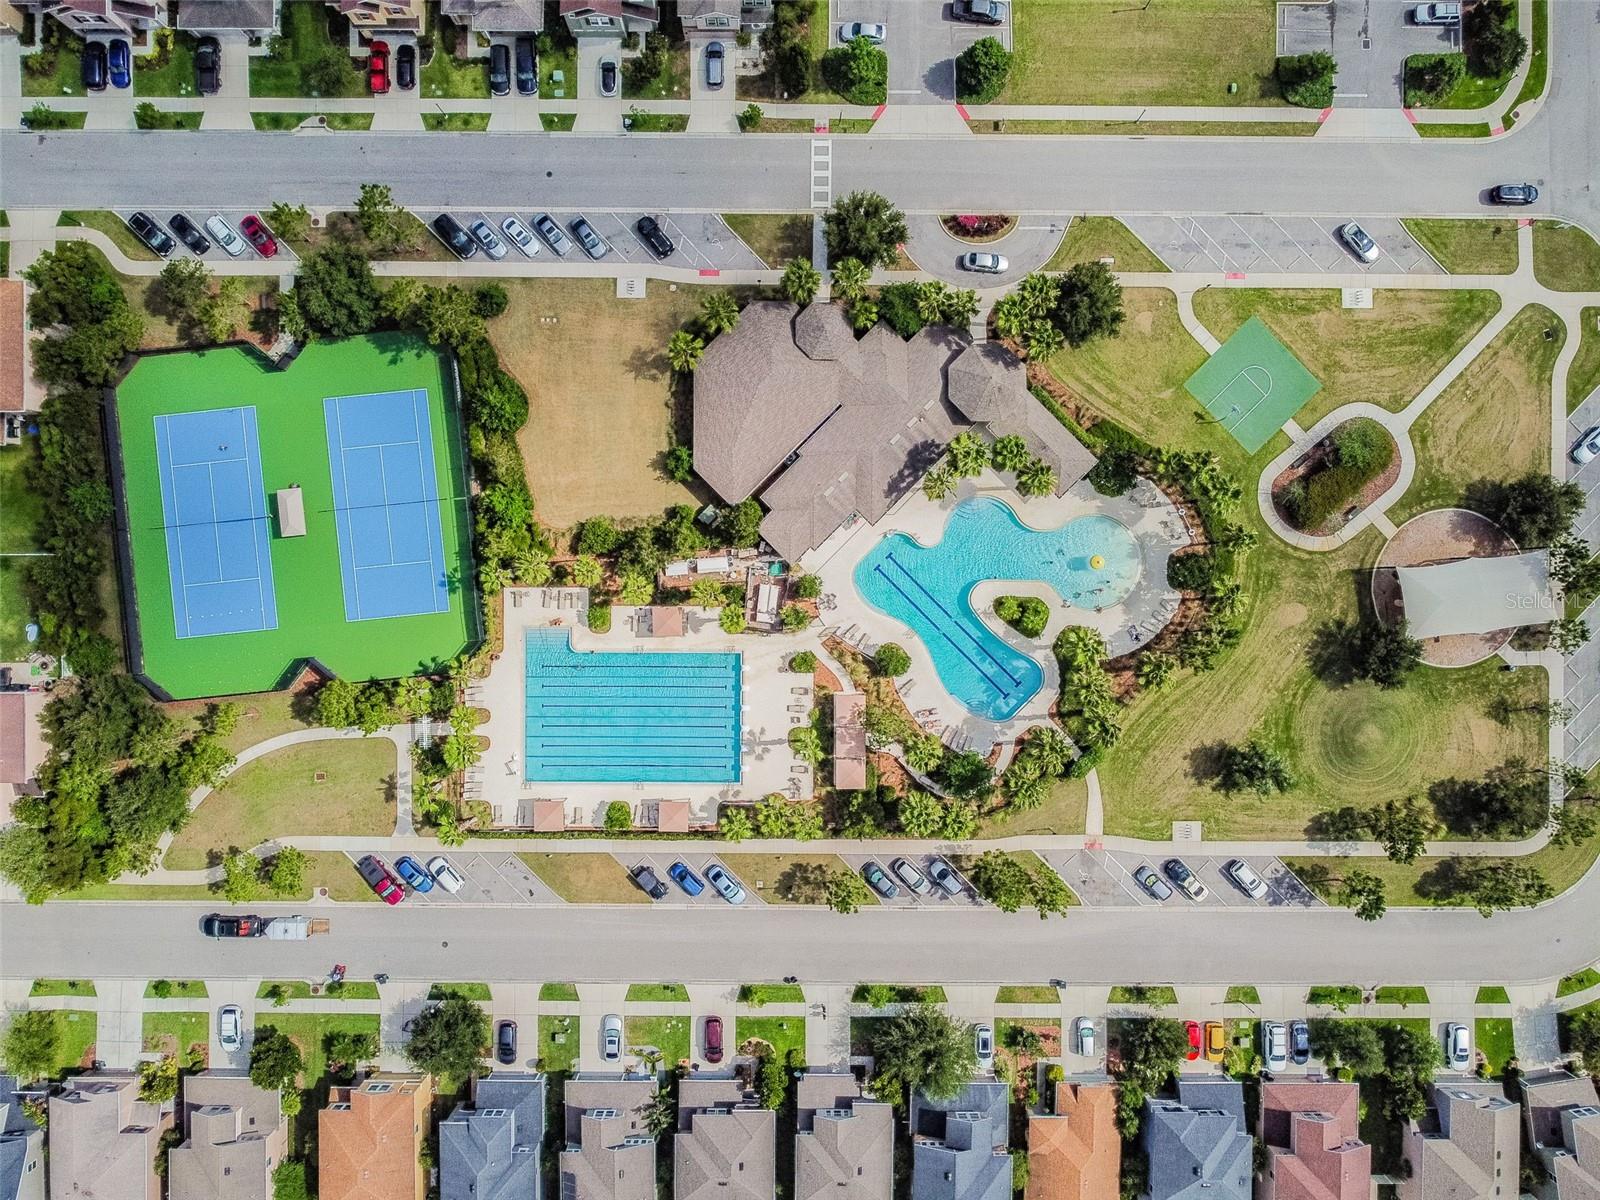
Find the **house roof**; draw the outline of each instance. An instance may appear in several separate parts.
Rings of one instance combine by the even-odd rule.
[[[0,411],[20,411],[24,405],[25,345],[25,317],[24,284],[19,280],[0,279]]]
[[[655,1200],[655,1138],[643,1127],[644,1110],[657,1092],[654,1079],[578,1078],[568,1082],[563,1090],[566,1147],[559,1156],[559,1173],[563,1200]]]
[[[221,1195],[233,1200],[265,1200],[272,1195],[272,1172],[287,1152],[287,1124],[281,1110],[281,1091],[258,1088],[243,1071],[215,1070],[188,1077],[183,1084],[182,1105],[185,1140],[168,1154],[168,1193],[171,1200],[210,1200]]]
[[[654,20],[658,16],[656,0],[560,0],[560,15],[564,18],[570,15],[600,14],[618,17],[633,17]]]
[[[691,813],[689,800],[661,800],[656,803],[656,828],[658,832],[689,833]]]
[[[264,30],[273,28],[277,0],[186,0],[176,8],[176,27],[188,30]]]
[[[1245,1101],[1242,1084],[1237,1080],[1218,1078],[1185,1078],[1180,1076],[1177,1083],[1178,1103],[1194,1110],[1210,1109],[1224,1112],[1235,1118],[1238,1128],[1244,1129],[1246,1125]]]
[[[319,1195],[325,1200],[392,1200],[416,1193],[420,1169],[416,1153],[421,1133],[418,1124],[419,1105],[424,1113],[433,1090],[431,1076],[378,1074],[363,1080],[359,1086],[332,1089],[329,1104],[319,1113],[318,1132]]]
[[[1538,551],[1483,558],[1466,558],[1431,565],[1396,568],[1409,635],[1419,639],[1462,634],[1479,634],[1549,622],[1557,614],[1550,582],[1548,551]]]
[[[863,720],[865,708],[865,695],[861,693],[835,693],[832,699],[833,715],[833,784],[837,789],[860,790],[866,787],[867,746]]]
[[[472,1106],[460,1105],[439,1127],[440,1200],[539,1200],[541,1183],[539,1161],[544,1128],[545,1078],[542,1074],[496,1073],[477,1081]]]
[[[890,1200],[893,1182],[894,1120],[890,1105],[865,1099],[852,1073],[809,1071],[797,1083],[796,1110],[795,1200]]]
[[[1057,1083],[1054,1115],[1030,1114],[1028,1126],[1029,1177],[1025,1192],[1026,1200],[1112,1200],[1119,1195],[1120,1135],[1115,1125],[1116,1092],[1112,1083],[1077,1084]]]
[[[532,801],[532,827],[535,832],[560,832],[566,829],[567,814],[565,801],[560,799],[537,798]]]
[[[138,1080],[130,1073],[108,1072],[74,1077],[49,1101],[48,1118],[52,1190],[59,1186],[63,1194],[93,1196],[98,1200],[144,1200],[158,1193],[159,1183],[154,1172],[155,1150],[162,1132],[172,1124],[171,1114],[137,1098]]]
[[[442,0],[441,10],[442,14],[470,24],[474,30],[489,33],[541,32],[544,28],[544,0]]]
[[[1355,1083],[1300,1080],[1278,1080],[1262,1085],[1262,1118],[1259,1132],[1269,1148],[1272,1200],[1367,1200],[1371,1184],[1371,1149],[1359,1140],[1359,1092]]]
[[[1522,1086],[1530,1134],[1533,1141],[1548,1144],[1561,1144],[1563,1135],[1561,1113],[1567,1108],[1596,1106],[1600,1101],[1597,1097],[1595,1085],[1591,1078],[1574,1076],[1564,1071],[1551,1071],[1522,1077]]]
[[[1498,1084],[1452,1083],[1434,1085],[1429,1110],[1421,1120],[1407,1123],[1405,1157],[1409,1165],[1399,1189],[1402,1200],[1492,1200],[1498,1178],[1517,1178],[1521,1131],[1518,1107],[1506,1098]]]
[[[681,606],[651,606],[644,610],[647,620],[647,635],[654,638],[683,637],[685,630],[685,609]]]
[[[43,692],[0,691],[0,783],[18,785],[27,784],[34,779],[48,749],[43,737],[38,718],[47,698]]]
[[[912,1200],[1006,1200],[1012,1192],[1011,1156],[1006,1151],[1009,1134],[1010,1086],[1002,1082],[973,1081],[952,1099],[933,1101],[918,1093],[912,1099],[910,1126],[913,1136]]]
[[[33,1171],[42,1173],[44,1136],[42,1129],[27,1116],[17,1093],[17,1081],[15,1076],[0,1074],[0,1200],[17,1200],[30,1194],[22,1191],[23,1179],[29,1172],[29,1162],[34,1163]],[[42,1183],[35,1195],[43,1197]]]
[[[678,0],[678,12],[680,19],[686,22],[714,14],[719,14],[735,21],[739,20],[741,8],[739,0]]]
[[[687,1080],[680,1082],[679,1129],[674,1138],[674,1194],[677,1200],[772,1200],[774,1193],[776,1111],[746,1100],[742,1085],[735,1081]],[[716,1089],[708,1084],[733,1083],[733,1089]]]
[[[1025,365],[999,343],[988,342],[970,345],[949,367],[949,400],[968,420],[988,426],[997,436],[1012,434],[1022,437],[1031,453],[1049,463],[1058,476],[1057,493],[1061,494],[1085,476],[1094,465],[1094,455],[1029,392]]]
[[[1149,1163],[1149,1193],[1152,1200],[1251,1200],[1254,1140],[1245,1133],[1242,1110],[1242,1089],[1237,1082],[1227,1081],[1241,1096],[1239,1117],[1218,1107],[1206,1108],[1157,1100],[1147,1101],[1142,1136]]]

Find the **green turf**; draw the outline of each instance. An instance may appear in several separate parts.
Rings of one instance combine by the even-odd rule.
[[[1425,987],[1417,986],[1395,986],[1381,986],[1376,990],[1375,1002],[1379,1004],[1396,1004],[1403,1007],[1413,1004],[1424,1005],[1430,1002]]]
[[[736,1045],[741,1046],[749,1039],[756,1039],[770,1043],[781,1060],[786,1058],[789,1050],[797,1049],[804,1055],[806,1039],[806,1023],[804,1017],[753,1017],[741,1016],[736,1018]]]
[[[1187,390],[1251,455],[1257,451],[1321,388],[1321,384],[1257,317],[1252,317],[1238,330],[1184,383]]]
[[[1582,991],[1600,984],[1600,972],[1592,967],[1587,967],[1562,978],[1558,985],[1558,997],[1562,997]]]
[[[310,344],[286,373],[239,347],[149,356],[139,362],[118,389],[117,402],[144,672],[176,698],[256,692],[278,688],[302,660],[313,656],[340,676],[355,679],[399,677],[453,657],[470,643],[477,622],[460,581],[472,579],[458,413],[445,397],[442,360],[417,339],[384,335]],[[253,404],[257,410],[263,480],[268,491],[296,482],[304,491],[307,537],[270,540],[278,622],[275,630],[179,639],[175,633],[152,418],[157,414],[222,408]],[[427,389],[435,443],[435,469],[442,502],[444,554],[452,576],[451,604],[446,612],[349,623],[345,616],[323,409],[327,397],[412,388]]]
[[[629,1016],[625,1018],[624,1040],[628,1053],[638,1055],[644,1047],[653,1047],[660,1053],[663,1067],[671,1069],[690,1057],[691,1019],[686,1016]]]
[[[0,447],[0,659],[15,661],[25,658],[28,652],[25,629],[28,619],[28,606],[22,592],[22,578],[28,559],[9,555],[26,555],[42,549],[37,533],[37,523],[42,513],[42,503],[38,494],[27,487],[23,474],[34,453],[28,442]]]
[[[46,997],[69,996],[94,997],[97,993],[94,984],[89,980],[41,978],[33,981],[29,993],[29,997]]]
[[[1235,985],[1228,988],[1225,998],[1225,1003],[1232,1004],[1259,1005],[1261,1003],[1258,989],[1250,985]]]
[[[1507,990],[1502,986],[1487,985],[1479,987],[1475,999],[1476,1004],[1510,1004],[1509,996]]]
[[[486,983],[476,982],[452,982],[448,983],[435,983],[431,986],[428,996],[428,1000],[442,1000],[450,998],[462,998],[476,1002],[488,1003],[492,1001],[491,989]]]
[[[999,988],[996,997],[996,1004],[1026,1004],[1059,1005],[1061,996],[1055,987],[1042,985],[1012,985]]]
[[[682,984],[670,983],[658,983],[654,984],[631,984],[626,994],[626,1001],[653,1002],[689,1002],[689,996],[686,989]]]
[[[207,984],[198,980],[166,980],[170,987],[168,998],[208,998]],[[144,994],[146,999],[161,999],[156,990],[156,981],[151,981],[147,986]]]
[[[1318,985],[1310,988],[1307,995],[1306,1002],[1311,1005],[1329,1005],[1337,1007],[1359,1004],[1362,999],[1362,991],[1357,985]]]
[[[1514,1040],[1514,1029],[1512,1020],[1508,1018],[1478,1018],[1475,1023],[1475,1047],[1485,1056],[1489,1075],[1494,1078],[1503,1075],[1507,1062],[1516,1056]]]
[[[539,996],[541,1002],[548,1001],[553,1002],[566,1001],[575,1002],[580,999],[576,985],[570,983],[548,982],[541,985]]]
[[[578,1016],[541,1015],[538,1020],[539,1040],[538,1056],[539,1068],[546,1072],[570,1071],[574,1068],[581,1051],[580,1039],[581,1025]]]
[[[1155,1007],[1165,1007],[1175,1005],[1177,1001],[1175,989],[1168,985],[1117,985],[1110,988],[1108,994],[1108,1002],[1112,1004],[1137,1004]]]
[[[738,995],[738,1001],[758,1008],[769,1004],[788,1003],[799,1004],[805,1001],[803,989],[797,985],[757,983],[741,985]]]

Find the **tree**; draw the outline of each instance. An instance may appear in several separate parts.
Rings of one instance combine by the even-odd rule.
[[[382,247],[388,247],[398,241],[398,218],[400,210],[393,200],[392,189],[388,186],[375,183],[367,183],[360,186],[356,204],[356,214],[357,222],[368,240]]]
[[[990,464],[990,452],[987,444],[980,435],[968,430],[953,437],[947,448],[947,463],[956,476],[963,478],[975,477]]]
[[[1467,50],[1480,74],[1492,76],[1508,75],[1516,70],[1527,53],[1528,45],[1526,37],[1517,29],[1515,5],[1506,0],[1484,0],[1466,11],[1464,31]]]
[[[754,832],[749,808],[745,806],[726,806],[721,810],[718,823],[719,834],[727,840],[736,843],[750,838]]]
[[[88,243],[70,242],[41,254],[22,276],[36,288],[28,303],[28,317],[35,330],[64,325],[66,331],[32,341],[34,374],[45,383],[62,387],[103,386],[112,383],[126,355],[137,348],[143,336],[143,322],[133,311],[104,258]]]
[[[451,996],[435,1007],[425,1010],[417,1017],[411,1039],[406,1048],[407,1059],[418,1069],[437,1076],[465,1077],[480,1072],[490,1041],[489,1018],[477,1004],[460,996]]]
[[[1402,864],[1412,864],[1423,853],[1427,839],[1436,832],[1437,822],[1431,810],[1418,803],[1414,796],[1404,799],[1392,799],[1372,808],[1367,815],[1367,825],[1376,839],[1382,843],[1390,860]]]
[[[1589,641],[1591,634],[1586,622],[1581,618],[1562,618],[1551,623],[1549,627],[1550,645],[1562,654],[1568,656],[1573,654]]]
[[[947,463],[934,468],[925,475],[922,482],[922,490],[928,499],[935,502],[945,499],[955,491],[960,479]]]
[[[1294,780],[1283,755],[1255,738],[1241,746],[1228,745],[1223,748],[1218,775],[1218,785],[1225,792],[1249,790],[1261,795],[1286,791],[1294,787]]]
[[[785,631],[792,632],[797,632],[807,627],[812,619],[810,612],[801,605],[791,602],[783,607],[780,614],[780,621]]]
[[[807,725],[791,728],[788,737],[790,748],[803,760],[814,765],[821,762],[825,754],[820,736],[815,729]]]
[[[760,527],[763,515],[759,502],[752,498],[747,498],[739,503],[723,510],[717,521],[717,533],[726,543],[737,548],[754,547],[760,538]]]
[[[874,666],[880,675],[888,677],[897,677],[905,674],[910,669],[911,663],[910,657],[904,649],[895,643],[883,643],[874,656]]]
[[[360,251],[350,246],[333,244],[303,258],[293,293],[299,316],[304,322],[308,332],[337,338],[367,333],[379,323],[381,296],[367,259]]]
[[[229,903],[245,903],[256,897],[259,891],[260,860],[253,854],[243,851],[232,851],[223,858],[223,876],[220,887],[221,893]]]
[[[704,353],[705,345],[701,338],[683,329],[672,334],[668,342],[667,355],[669,363],[674,371],[683,374],[692,373],[698,366]]]
[[[638,606],[649,604],[654,597],[654,581],[652,577],[642,572],[630,569],[622,572],[619,578],[619,589],[618,598],[621,604]]]
[[[740,132],[749,132],[758,128],[763,117],[763,110],[757,103],[748,104],[736,114],[736,118]]]
[[[1276,61],[1276,75],[1286,101],[1291,104],[1304,107],[1325,108],[1332,104],[1334,81],[1338,66],[1333,56],[1324,50],[1300,55],[1279,56]]]
[[[1367,921],[1377,920],[1383,916],[1387,907],[1385,883],[1382,878],[1366,870],[1354,869],[1345,876],[1340,892],[1341,902],[1353,908],[1360,919]]]
[[[241,323],[247,319],[249,310],[246,301],[245,281],[239,276],[228,276],[218,282],[216,292],[203,301],[196,316],[208,340],[214,343],[226,342],[233,337]]]
[[[1430,786],[1428,795],[1434,811],[1452,832],[1474,837],[1527,837],[1545,824],[1549,814],[1549,786],[1547,773],[1518,758],[1513,758],[1491,769],[1479,780],[1444,779]]]
[[[870,902],[872,897],[868,887],[860,877],[851,871],[836,867],[828,873],[825,884],[826,901],[830,909],[841,914],[856,913],[861,906]]]
[[[986,36],[969,45],[956,59],[956,88],[958,101],[965,104],[978,104],[991,102],[1004,89],[1013,56],[996,37]]]
[[[1573,846],[1583,844],[1593,837],[1600,825],[1597,821],[1592,800],[1585,799],[1581,802],[1573,797],[1569,797],[1564,803],[1553,810],[1551,818],[1551,844],[1558,846]]]
[[[887,1098],[897,1107],[904,1107],[909,1094],[919,1092],[937,1101],[957,1096],[978,1068],[971,1027],[929,1004],[918,1004],[887,1020],[874,1040],[875,1094]]]
[[[376,1032],[357,1030],[343,1030],[328,1032],[324,1038],[324,1054],[330,1065],[342,1068],[345,1073],[352,1073],[361,1064],[376,1058],[379,1050],[378,1038]]]
[[[821,283],[821,275],[808,259],[793,259],[786,265],[780,283],[780,288],[787,299],[802,307],[811,303],[815,298]]]
[[[1374,1025],[1366,1022],[1321,1018],[1309,1021],[1309,1033],[1312,1053],[1332,1066],[1346,1069],[1357,1076],[1371,1076],[1381,1074],[1385,1067],[1382,1042]]]
[[[607,805],[604,816],[603,826],[606,831],[614,833],[629,832],[633,826],[632,814],[630,805],[626,801],[614,800]]]
[[[158,1105],[166,1104],[176,1098],[179,1082],[179,1064],[175,1055],[164,1055],[158,1059],[142,1063],[139,1067],[139,1100]]]
[[[471,294],[473,306],[478,316],[486,320],[492,319],[503,314],[509,306],[509,296],[505,288],[500,283],[489,282],[479,284],[472,289]]]
[[[938,769],[943,761],[945,751],[943,743],[936,734],[929,733],[915,733],[902,743],[906,763],[913,770],[926,775]]]
[[[1567,533],[1584,506],[1584,493],[1580,486],[1572,482],[1559,482],[1548,474],[1533,472],[1498,488],[1498,513],[1489,513],[1524,550],[1550,546]]]
[[[719,615],[719,625],[723,632],[733,636],[744,632],[747,627],[743,601],[724,605]]]
[[[1181,1022],[1165,1018],[1130,1019],[1121,1023],[1119,1039],[1120,1060],[1119,1077],[1123,1083],[1147,1094],[1159,1092],[1177,1071],[1188,1050],[1187,1036]]]
[[[1538,868],[1513,860],[1501,860],[1493,863],[1475,862],[1467,871],[1468,882],[1467,896],[1483,917],[1489,917],[1496,911],[1535,905],[1551,898],[1555,892]]]
[[[1032,461],[1032,457],[1023,438],[1015,434],[1002,437],[996,440],[991,448],[990,457],[995,469],[1016,472],[1020,471]]]
[[[304,1067],[301,1051],[289,1036],[273,1025],[257,1026],[251,1048],[249,1073],[252,1082],[258,1087],[271,1091],[292,1088]]]
[[[832,290],[839,298],[851,304],[861,300],[865,293],[870,280],[870,268],[858,258],[846,257],[836,262],[832,268]]]
[[[0,1058],[7,1071],[27,1083],[51,1075],[56,1069],[60,1043],[60,1030],[56,1013],[48,1010],[19,1010],[14,1012],[0,1040]]]
[[[441,287],[426,287],[420,290],[411,318],[431,344],[461,348],[485,337],[485,324],[474,294],[456,285]],[[476,417],[480,408],[495,405],[495,399],[484,400],[486,392],[497,398],[502,389],[498,378],[480,382],[471,391],[470,400]]]
[[[1031,869],[1020,860],[1002,851],[992,850],[985,852],[968,873],[978,894],[1004,912],[1015,912],[1026,906],[1034,906],[1043,920],[1054,912],[1064,915],[1071,902],[1070,893],[1058,876],[1043,862]]]
[[[1562,1015],[1566,1046],[1579,1057],[1585,1070],[1592,1076],[1600,1073],[1600,1009],[1591,1004]]]
[[[603,580],[604,574],[602,566],[594,555],[580,555],[569,563],[566,568],[569,581],[576,586],[591,588],[598,586]]]
[[[161,296],[166,305],[177,315],[191,320],[209,295],[211,274],[204,261],[194,258],[181,258],[166,262],[158,277]]]
[[[905,216],[880,194],[866,191],[856,191],[837,199],[824,217],[824,234],[830,262],[836,263],[843,258],[857,258],[869,267],[888,267],[896,261],[898,247],[909,237]]]
[[[844,96],[848,103],[863,105],[881,105],[887,100],[888,58],[884,49],[865,37],[856,37],[847,44],[833,48],[824,53],[821,62],[823,79],[830,88]]]
[[[1097,261],[1076,263],[1061,277],[1051,318],[1069,346],[1077,348],[1096,338],[1117,334],[1124,317],[1120,285],[1108,266]]]
[[[701,324],[708,334],[713,336],[732,330],[738,324],[740,309],[737,301],[730,293],[723,291],[714,291],[707,294],[702,301],[700,317]]]
[[[293,242],[302,240],[307,236],[310,226],[310,214],[305,204],[293,205],[283,202],[274,202],[265,212],[266,222],[279,239]]]
[[[1140,686],[1154,690],[1164,687],[1174,676],[1178,667],[1178,660],[1172,655],[1164,652],[1151,650],[1144,653],[1138,660],[1135,667],[1135,677]]]
[[[1350,665],[1355,674],[1384,688],[1398,687],[1421,661],[1422,643],[1407,634],[1405,622],[1391,626],[1372,620],[1365,620],[1355,627],[1347,641]]]
[[[1058,477],[1053,467],[1042,458],[1033,458],[1017,473],[1017,489],[1023,496],[1034,497],[1051,494],[1057,489]]]

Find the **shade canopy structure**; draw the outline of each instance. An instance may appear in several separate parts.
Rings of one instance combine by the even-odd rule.
[[[1551,586],[1547,551],[1535,551],[1494,557],[1464,558],[1437,564],[1396,568],[1408,632],[1414,638],[1425,639],[1465,634],[1477,634],[1547,623],[1559,616]]]

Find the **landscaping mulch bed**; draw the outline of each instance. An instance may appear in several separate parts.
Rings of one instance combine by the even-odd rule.
[[[1320,468],[1331,465],[1332,437],[1340,426],[1333,430],[1274,479],[1271,490],[1275,509],[1282,520],[1297,529],[1280,499],[1286,488],[1294,482],[1307,477]],[[1345,513],[1354,508],[1351,518],[1365,510],[1391,487],[1399,477],[1402,464],[1397,446],[1386,471],[1368,482],[1346,507]],[[1325,536],[1336,532],[1348,523],[1342,513],[1318,527],[1300,531],[1315,536]]]
[[[941,216],[941,224],[946,233],[957,240],[974,244],[985,244],[1001,240],[1014,230],[1017,224],[1017,217],[1000,214],[972,215],[963,214]]]

